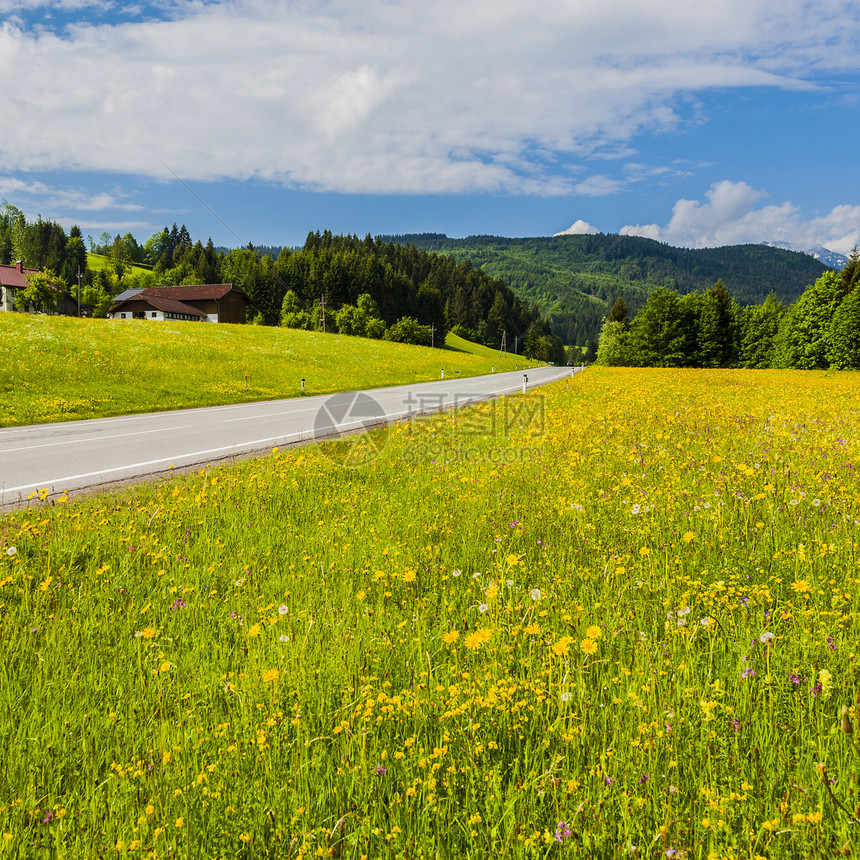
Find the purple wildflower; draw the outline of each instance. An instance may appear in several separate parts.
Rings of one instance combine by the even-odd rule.
[[[179,598],[177,598],[174,602],[171,608],[174,612],[178,609],[185,608],[187,605],[185,601]]]
[[[375,772],[380,776],[384,776],[387,772],[387,768],[381,765],[377,765],[376,769],[375,767]]]
[[[562,842],[570,837],[572,832],[570,827],[565,821],[560,821],[557,825],[554,836],[557,842]]]
[[[838,649],[832,636],[828,636],[826,639],[827,646],[835,652]]]
[[[790,681],[795,685],[799,685],[802,681],[801,677],[795,673],[791,673],[789,676]]]
[[[50,823],[54,815],[53,811],[48,811],[44,818],[43,819],[43,823],[46,824]]]
[[[750,667],[746,667],[741,673],[741,678],[744,679],[757,676],[755,670]]]

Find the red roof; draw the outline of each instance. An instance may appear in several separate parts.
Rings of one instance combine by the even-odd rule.
[[[37,274],[39,270],[31,268],[24,268],[20,272],[16,266],[0,265],[0,284],[10,287],[19,288],[28,288],[27,275]]]
[[[163,286],[146,288],[138,295],[145,297],[157,297],[182,301],[196,300],[219,299],[231,292],[235,292],[242,296],[247,298],[245,292],[230,283],[226,284],[185,285],[175,286]]]

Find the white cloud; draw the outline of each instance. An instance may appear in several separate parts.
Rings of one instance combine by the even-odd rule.
[[[582,219],[578,219],[567,229],[553,235],[557,236],[570,235],[595,234],[600,232],[597,228]]]
[[[574,191],[578,194],[584,196],[605,196],[617,193],[624,185],[622,181],[608,177],[604,175],[593,175],[579,182],[574,185]]]
[[[823,70],[856,68],[860,13],[855,2],[786,0],[776,8],[771,0],[730,0],[708,6],[675,0],[582,0],[534,5],[526,0],[442,0],[422,4],[379,0],[295,0],[225,0],[213,3],[163,4],[174,19],[103,24],[104,4],[75,0],[39,4],[34,0],[0,0],[1,9],[93,10],[93,23],[72,26],[62,33],[24,31],[8,22],[0,27],[0,113],[4,118],[0,160],[7,172],[64,169],[115,171],[168,179],[167,166],[185,179],[260,178],[312,189],[378,193],[449,193],[469,191],[559,194],[576,190],[575,172],[564,163],[592,154],[629,154],[631,137],[643,131],[668,131],[684,123],[677,99],[687,93],[726,87],[797,87]],[[612,193],[616,181],[594,177],[581,181],[578,194]]]
[[[802,250],[822,246],[841,253],[849,253],[854,245],[860,243],[860,205],[838,205],[825,215],[804,219],[798,207],[787,201],[779,204],[757,205],[766,195],[764,191],[757,190],[745,183],[725,180],[713,184],[706,194],[707,202],[683,199],[675,203],[671,219],[665,227],[654,224],[624,226],[619,233],[652,238],[675,246],[696,248],[760,242],[781,242]]]
[[[16,177],[0,176],[0,198],[10,196],[21,209],[24,205],[38,207],[43,206],[80,210],[89,212],[110,210],[131,211],[141,211],[143,206],[123,200],[122,196],[105,192],[93,193],[79,189],[60,189],[39,181],[25,181]]]

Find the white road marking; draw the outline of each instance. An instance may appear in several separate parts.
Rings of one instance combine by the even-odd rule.
[[[160,432],[167,432],[172,430],[185,429],[192,425],[177,425],[177,426],[118,434],[106,435],[102,435],[86,438],[78,438],[71,440],[51,442],[13,448],[0,448],[3,453],[22,451],[64,445],[92,442],[96,442],[108,439],[122,438],[130,436],[143,435]]]

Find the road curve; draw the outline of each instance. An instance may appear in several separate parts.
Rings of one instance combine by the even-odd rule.
[[[19,506],[35,493],[47,498],[133,482],[171,472],[270,451],[274,447],[289,446],[396,421],[418,414],[450,408],[522,390],[525,378],[528,389],[572,375],[571,368],[541,367],[520,371],[367,390],[279,400],[0,429],[0,509]]]

